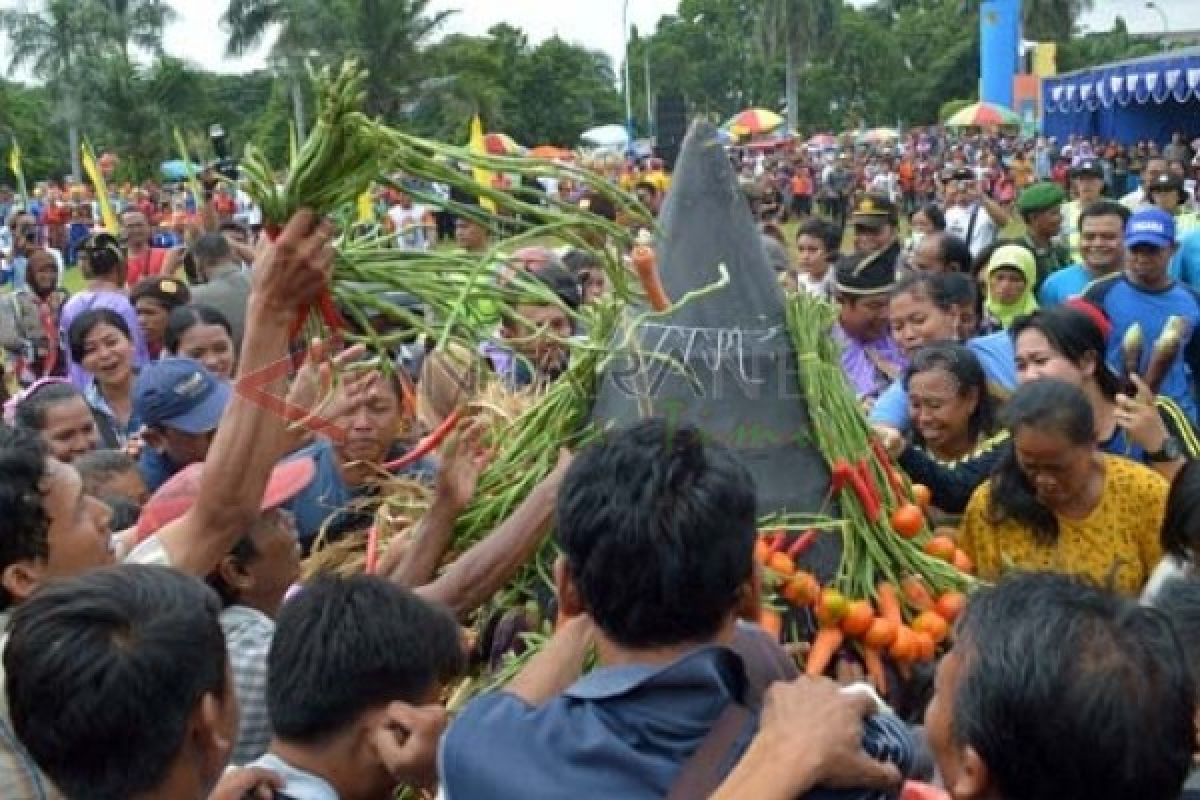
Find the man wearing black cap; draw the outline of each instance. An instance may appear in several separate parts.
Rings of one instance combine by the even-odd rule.
[[[1062,236],[1070,249],[1071,258],[1076,262],[1081,262],[1079,217],[1084,209],[1101,199],[1105,186],[1103,169],[1099,161],[1089,158],[1078,163],[1071,171],[1071,186],[1074,199],[1062,206],[1063,221]]]
[[[977,258],[995,239],[998,231],[1009,223],[1009,214],[981,189],[975,172],[967,167],[959,167],[953,171],[945,185],[946,214],[946,230],[966,242],[973,258]]]
[[[1166,173],[1161,175],[1145,189],[1151,203],[1171,215],[1175,219],[1177,240],[1181,240],[1191,232],[1200,228],[1200,219],[1194,211],[1188,210],[1187,206],[1190,196],[1185,187],[1183,178],[1170,173]]]
[[[866,404],[872,404],[882,390],[901,374],[906,364],[902,353],[890,334],[888,312],[889,294],[895,283],[896,264],[886,257],[887,250],[845,257],[836,266],[835,293],[839,308],[839,320],[834,329],[834,336],[842,348],[842,365],[859,399]]]

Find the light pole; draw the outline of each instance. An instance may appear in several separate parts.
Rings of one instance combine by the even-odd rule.
[[[1166,38],[1170,31],[1169,22],[1166,13],[1158,3],[1153,0],[1148,0],[1145,3],[1145,8],[1155,11],[1159,15],[1163,28],[1162,47],[1164,51],[1168,49],[1168,44]]]
[[[645,80],[646,102],[648,135],[656,135],[656,128],[652,109],[651,94],[650,55],[650,39],[646,39],[643,46],[644,50],[644,60]]]
[[[632,107],[630,75],[629,42],[629,29],[627,16],[629,0],[624,0],[622,18],[624,52],[624,81],[626,116],[626,126],[630,146],[632,146],[635,134]]]

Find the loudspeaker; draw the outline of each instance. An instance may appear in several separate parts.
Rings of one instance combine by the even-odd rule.
[[[687,131],[687,113],[686,102],[680,93],[663,92],[658,96],[656,106],[656,151],[666,164],[667,170],[673,170],[684,138]]]

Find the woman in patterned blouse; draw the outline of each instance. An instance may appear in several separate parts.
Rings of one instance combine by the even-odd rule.
[[[990,480],[978,488],[968,504],[960,531],[960,545],[975,562],[980,578],[993,581],[1008,571],[1053,571],[1080,576],[1126,595],[1137,595],[1162,558],[1160,535],[1169,484],[1157,473],[1128,459],[1098,451],[1091,407],[1081,390],[1063,381],[1044,379],[1023,385],[1012,398],[1005,413],[1014,444],[1002,456]]]

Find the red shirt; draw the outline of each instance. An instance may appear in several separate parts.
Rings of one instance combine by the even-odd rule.
[[[167,254],[166,250],[155,248],[149,248],[139,256],[130,255],[127,259],[126,281],[128,286],[132,286],[145,277],[156,276],[161,274]]]

